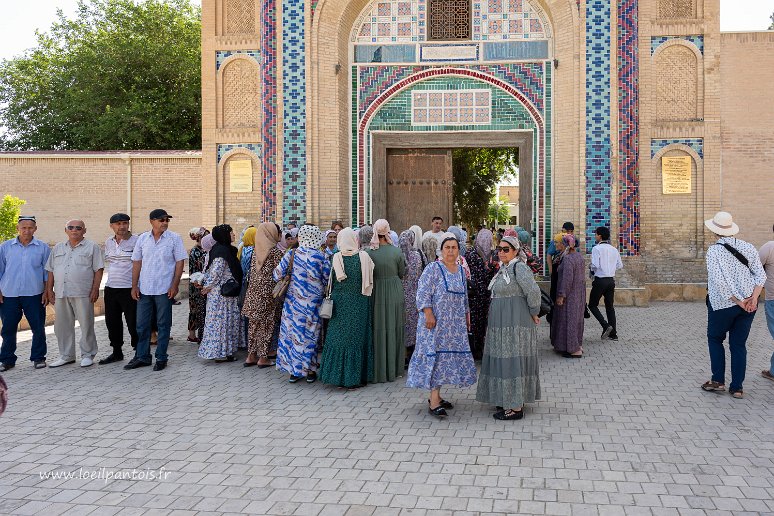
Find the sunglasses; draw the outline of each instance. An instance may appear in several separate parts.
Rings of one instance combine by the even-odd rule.
[[[499,252],[508,253],[515,249],[509,246],[504,246],[502,247],[496,247],[496,250]]]
[[[168,223],[170,220],[170,218],[160,218],[158,219],[154,219],[160,222],[163,222]]]
[[[66,229],[69,230],[80,230],[84,229],[83,226],[66,226]]]

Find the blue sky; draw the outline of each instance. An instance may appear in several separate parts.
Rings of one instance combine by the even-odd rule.
[[[78,0],[34,0],[14,1],[4,0],[2,10],[3,15],[0,19],[0,59],[12,57],[35,45],[35,29],[46,30],[56,18],[56,9],[61,8],[67,15],[73,15]],[[774,10],[774,0],[721,0],[721,30],[727,31],[766,30],[770,22],[769,17]],[[199,5],[201,0],[192,0]]]

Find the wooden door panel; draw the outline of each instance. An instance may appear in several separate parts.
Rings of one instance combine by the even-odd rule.
[[[399,232],[415,224],[428,228],[432,217],[437,215],[443,217],[446,225],[448,225],[452,215],[452,175],[451,150],[443,149],[387,149],[387,218],[394,230]]]

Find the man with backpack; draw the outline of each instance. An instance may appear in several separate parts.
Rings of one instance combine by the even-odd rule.
[[[719,212],[711,219],[704,222],[706,227],[721,238],[707,249],[706,260],[708,275],[708,294],[707,298],[708,316],[707,336],[712,373],[712,379],[701,386],[704,391],[725,392],[725,351],[723,343],[728,334],[731,362],[731,381],[728,391],[736,399],[743,398],[743,384],[746,368],[746,343],[758,305],[758,299],[765,283],[766,277],[757,249],[751,244],[733,237],[740,231],[738,225],[733,223],[732,216],[726,212]]]

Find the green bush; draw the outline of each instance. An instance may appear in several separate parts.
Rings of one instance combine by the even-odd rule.
[[[27,203],[26,201],[10,195],[5,195],[0,206],[0,241],[4,241],[12,238],[17,235],[17,228],[18,218],[21,212],[21,206]]]

